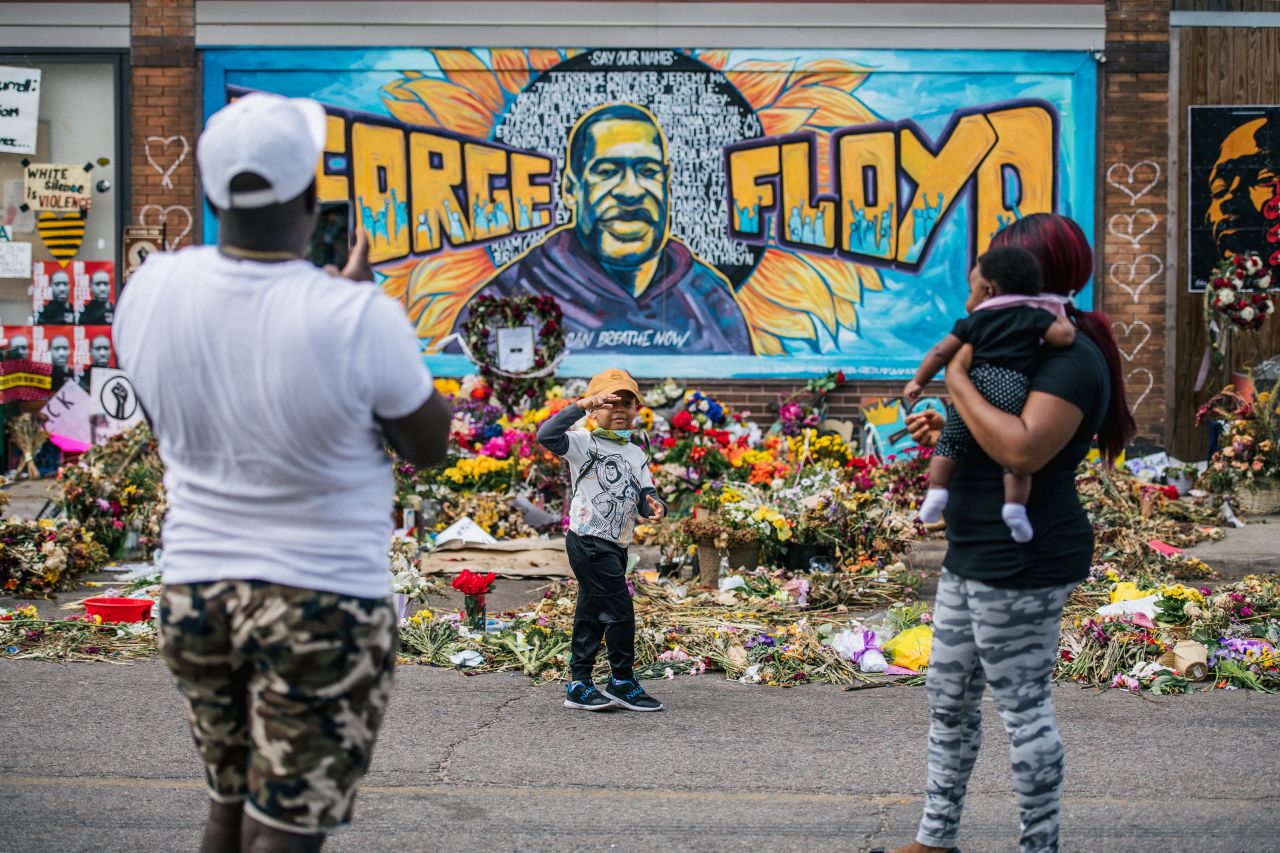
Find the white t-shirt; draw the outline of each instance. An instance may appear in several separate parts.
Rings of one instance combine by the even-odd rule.
[[[333,277],[304,261],[268,263],[230,259],[211,247],[193,247],[171,254],[152,253],[124,288],[113,330],[117,352],[158,437],[169,506],[163,529],[162,571],[165,584],[251,579],[366,598],[390,594],[388,552],[395,481],[375,417],[395,420],[415,412],[434,391],[430,374],[421,361],[416,336],[401,306],[373,286]]]

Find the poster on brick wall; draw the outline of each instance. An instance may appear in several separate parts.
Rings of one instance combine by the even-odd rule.
[[[435,373],[455,376],[473,369],[452,341],[477,297],[546,293],[560,300],[570,354],[560,372],[578,376],[617,366],[646,377],[806,377],[843,369],[851,379],[902,379],[964,313],[968,270],[996,233],[1021,217],[1050,210],[1074,216],[1091,235],[1094,212],[1096,62],[1087,53],[1051,52],[472,48],[393,50],[212,50],[205,52],[205,116],[250,90],[316,98],[329,112],[329,137],[316,182],[323,201],[347,201],[371,239],[371,260],[383,289],[404,304]],[[216,217],[205,216],[205,243],[216,241]]]
[[[1256,251],[1274,267],[1280,267],[1280,106],[1193,106],[1189,108],[1189,200],[1189,289],[1203,290],[1215,266],[1226,257]]]

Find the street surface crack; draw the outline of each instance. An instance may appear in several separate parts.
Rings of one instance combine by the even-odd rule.
[[[527,691],[503,701],[495,710],[493,717],[457,740],[449,744],[443,757],[436,768],[435,775],[439,782],[451,782],[449,771],[455,752],[467,743],[483,733],[498,722],[507,708],[532,695],[536,689],[536,685],[530,685]]]

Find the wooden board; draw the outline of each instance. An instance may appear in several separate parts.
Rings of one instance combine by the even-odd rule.
[[[1175,356],[1168,435],[1171,453],[1181,459],[1205,459],[1208,439],[1207,429],[1194,427],[1195,411],[1216,390],[1209,386],[1197,393],[1194,388],[1208,341],[1203,316],[1203,294],[1189,292],[1187,266],[1189,228],[1187,148],[1189,105],[1280,105],[1280,28],[1194,28],[1175,29],[1178,46],[1177,90],[1173,118],[1177,123],[1176,154],[1179,165],[1175,175],[1179,217],[1174,247],[1177,275],[1168,282],[1174,304]],[[1238,335],[1234,355],[1235,366],[1251,364],[1280,352],[1280,315],[1270,319],[1259,334]],[[1215,11],[1241,3],[1199,3],[1196,11]],[[1190,11],[1184,2],[1174,8]],[[1267,4],[1273,12],[1277,4]]]

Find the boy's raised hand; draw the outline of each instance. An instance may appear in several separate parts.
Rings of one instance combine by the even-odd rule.
[[[613,404],[618,402],[622,399],[618,395],[608,392],[593,395],[593,396],[580,398],[576,403],[583,411],[590,412],[599,409],[605,409],[612,408]]]
[[[646,496],[650,512],[648,520],[656,522],[662,520],[665,516],[666,509],[664,504],[651,494]]]

